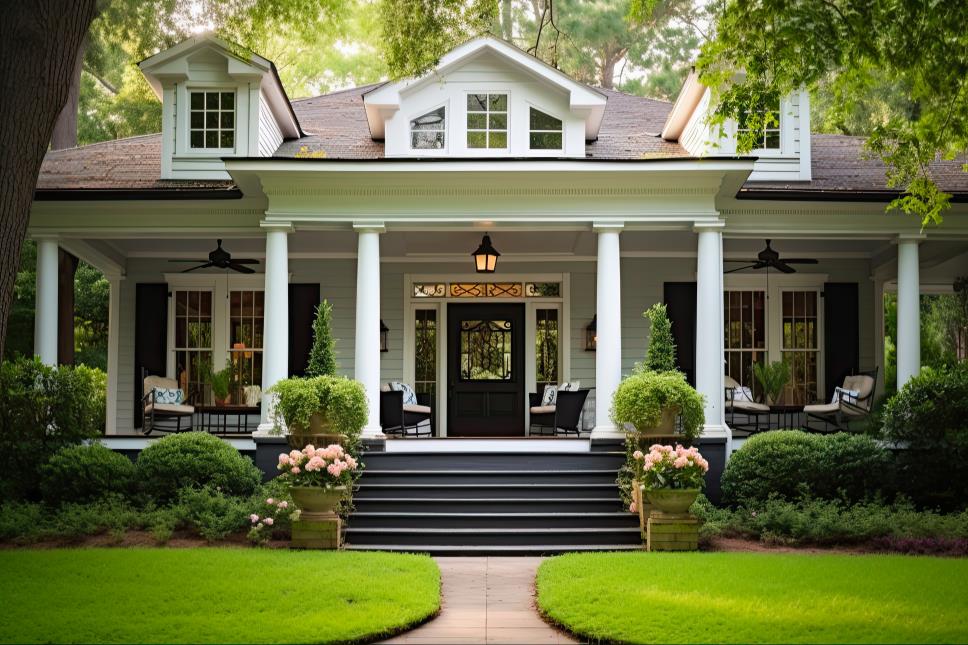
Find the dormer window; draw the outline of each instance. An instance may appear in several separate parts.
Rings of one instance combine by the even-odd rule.
[[[531,107],[529,121],[530,125],[529,142],[530,150],[561,150],[563,142],[562,135],[563,124],[561,120]]]
[[[442,106],[410,121],[411,139],[411,149],[422,149],[439,150],[444,148],[445,144],[446,118],[446,109]]]
[[[778,102],[775,108],[757,110],[755,114],[759,115],[760,126],[754,134],[754,149],[769,150],[780,150],[781,145],[780,128],[780,111]],[[740,116],[737,131],[738,135],[742,136],[753,131],[749,123],[748,113],[744,111]]]
[[[190,148],[195,149],[232,149],[235,145],[235,92],[215,91],[191,91],[190,96]]]
[[[467,94],[467,147],[473,149],[506,149],[508,145],[508,94]]]

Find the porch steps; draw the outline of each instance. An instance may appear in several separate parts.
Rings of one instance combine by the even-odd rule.
[[[355,510],[349,518],[344,536],[348,549],[423,552],[445,555],[472,554],[538,554],[582,550],[623,550],[640,548],[641,542],[637,517],[624,509],[614,480],[625,456],[620,452],[485,452],[453,450],[449,451],[367,453],[364,457],[365,468],[354,498]]]

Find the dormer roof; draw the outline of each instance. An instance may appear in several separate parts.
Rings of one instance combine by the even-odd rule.
[[[443,56],[435,68],[421,76],[388,83],[376,88],[364,95],[364,103],[371,136],[377,140],[383,139],[385,120],[400,108],[402,97],[431,82],[437,82],[450,71],[479,56],[490,54],[497,56],[540,81],[564,91],[569,96],[569,106],[573,113],[582,116],[585,122],[585,139],[591,141],[597,138],[604,114],[607,97],[605,93],[576,81],[569,76],[509,43],[490,36],[483,36],[469,41],[455,48]]]

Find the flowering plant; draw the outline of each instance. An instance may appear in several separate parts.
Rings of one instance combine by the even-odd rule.
[[[249,515],[251,526],[248,536],[249,540],[256,544],[266,544],[271,538],[288,532],[291,521],[298,518],[300,512],[289,500],[270,497],[265,499],[264,509],[259,513],[253,513]]]
[[[708,463],[695,447],[685,448],[681,444],[677,446],[653,444],[647,454],[637,449],[632,455],[636,465],[637,478],[643,483],[646,490],[669,489],[701,489],[704,483],[704,475],[708,470]]]
[[[352,481],[352,473],[358,466],[356,459],[337,444],[332,444],[324,448],[316,448],[311,444],[302,449],[280,454],[277,467],[283,473],[279,476],[293,486],[303,486],[327,488],[350,485]]]

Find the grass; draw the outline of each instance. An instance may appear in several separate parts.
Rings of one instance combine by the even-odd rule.
[[[963,643],[968,642],[968,597],[963,584],[968,575],[968,560],[924,557],[729,553],[657,554],[640,552],[571,554],[546,560],[537,575],[538,605],[549,618],[574,633],[591,640],[637,643],[725,642],[784,643]]]
[[[176,549],[128,549],[7,550],[0,553],[0,642],[235,642],[348,642],[388,635],[419,622],[439,609],[440,574],[430,557],[382,553],[320,552],[220,548]]]

